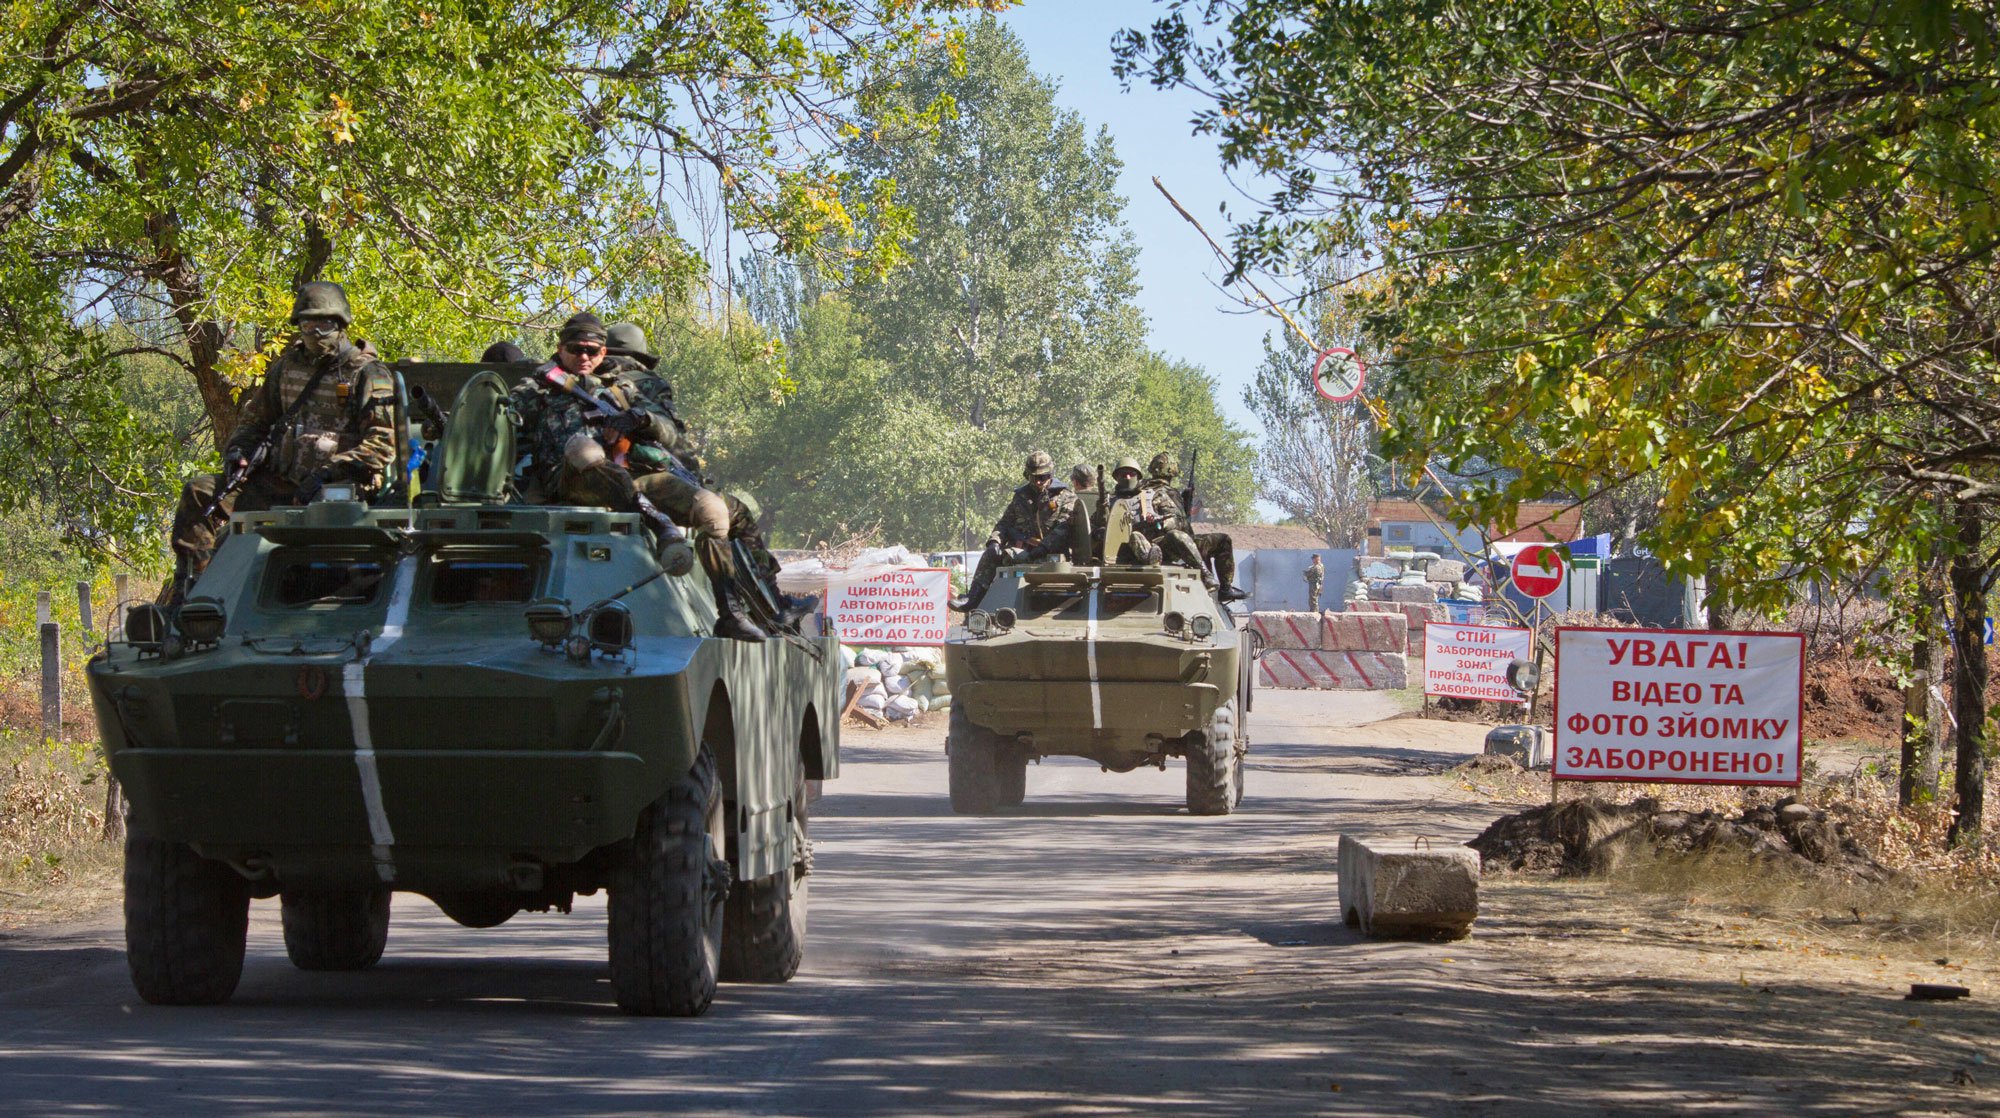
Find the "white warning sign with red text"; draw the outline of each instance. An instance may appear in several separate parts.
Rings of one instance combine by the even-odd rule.
[[[944,645],[949,625],[947,608],[951,587],[948,568],[899,568],[863,579],[835,582],[829,587],[827,615],[832,634],[845,643],[863,645]]]
[[[1527,700],[1506,681],[1506,669],[1512,660],[1528,660],[1532,653],[1532,632],[1523,628],[1449,624],[1432,621],[1424,627],[1424,694],[1434,696],[1519,703]]]
[[[1564,628],[1557,630],[1555,751],[1553,773],[1555,779],[1689,783],[1798,785],[1802,755],[1802,683],[1804,639],[1802,634]]]

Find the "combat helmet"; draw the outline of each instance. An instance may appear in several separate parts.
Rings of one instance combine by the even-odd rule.
[[[1044,451],[1038,450],[1028,455],[1023,468],[1023,477],[1030,479],[1053,476],[1054,471],[1054,465],[1052,457]]]
[[[1159,480],[1170,481],[1178,476],[1178,463],[1176,458],[1168,452],[1160,452],[1151,459],[1148,469],[1151,477]]]
[[[1137,475],[1142,473],[1140,465],[1136,459],[1131,457],[1120,458],[1112,471],[1112,475],[1115,480],[1121,474],[1128,470]]]
[[[606,334],[607,351],[612,355],[630,357],[650,369],[657,366],[659,358],[650,351],[647,338],[640,327],[633,323],[623,322],[610,325]]]
[[[312,281],[302,285],[298,291],[290,318],[292,324],[297,326],[304,318],[313,317],[337,319],[344,328],[352,324],[352,317],[349,301],[341,284],[325,281]]]

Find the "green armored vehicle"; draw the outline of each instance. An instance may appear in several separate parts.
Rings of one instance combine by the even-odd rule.
[[[629,1013],[695,1015],[707,1008],[719,980],[784,982],[800,964],[806,921],[808,784],[837,775],[838,656],[832,641],[791,636],[757,643],[712,638],[716,610],[684,543],[657,536],[635,513],[503,503],[515,446],[498,375],[459,367],[436,378],[465,380],[439,450],[442,485],[435,498],[364,503],[339,499],[232,518],[227,539],[176,615],[142,605],[87,671],[102,743],[130,802],[125,914],[130,969],[141,996],[159,1004],[217,1003],[233,993],[243,965],[249,900],[280,897],[287,954],[301,969],[348,970],[371,966],[385,951],[392,891],[421,893],[465,927],[495,927],[521,911],[569,910],[575,895],[607,890],[609,964],[616,1002]]]
[[[957,813],[984,813],[1024,802],[1026,765],[1047,756],[1083,756],[1116,773],[1185,758],[1187,810],[1196,815],[1226,815],[1243,797],[1243,760],[1249,745],[1245,721],[1251,702],[1251,662],[1243,632],[1192,568],[1157,565],[1086,565],[1061,560],[1003,567],[966,623],[967,636],[946,643],[946,665],[953,696],[947,742],[950,801]],[[1117,556],[1120,527],[1115,519],[1105,552]],[[1078,540],[1071,558],[1089,558],[1088,540]]]

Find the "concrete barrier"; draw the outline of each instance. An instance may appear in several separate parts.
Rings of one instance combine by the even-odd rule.
[[[1427,622],[1445,623],[1450,620],[1446,606],[1434,603],[1403,603],[1373,600],[1362,602],[1349,600],[1346,611],[1353,613],[1376,613],[1399,614],[1407,620],[1407,644],[1405,650],[1409,655],[1421,657],[1423,653],[1423,627]]]
[[[1321,647],[1321,622],[1318,614],[1304,612],[1262,611],[1250,614],[1249,622],[1251,630],[1261,638],[1263,648],[1270,649],[1312,650]]]
[[[1408,618],[1401,614],[1377,612],[1328,612],[1321,614],[1321,640],[1318,647],[1324,651],[1408,653]]]
[[[1478,914],[1479,854],[1467,847],[1424,841],[1362,841],[1343,833],[1339,846],[1339,903],[1344,922],[1368,935],[1446,940],[1467,936]]]
[[[1258,686],[1283,689],[1362,690],[1404,689],[1409,685],[1408,660],[1406,654],[1373,652],[1335,652],[1287,649],[1267,649],[1258,660]]]

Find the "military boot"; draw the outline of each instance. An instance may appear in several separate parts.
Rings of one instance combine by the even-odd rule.
[[[1236,587],[1229,581],[1218,578],[1217,598],[1224,603],[1245,600],[1249,595],[1245,591]]]
[[[741,594],[732,579],[710,575],[718,616],[714,629],[714,637],[758,643],[767,640],[769,635],[751,619],[741,599]]]

